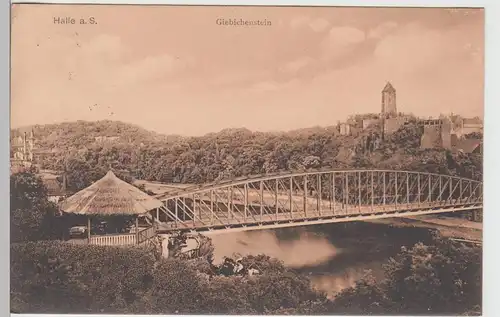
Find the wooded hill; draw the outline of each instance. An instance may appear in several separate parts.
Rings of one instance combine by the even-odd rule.
[[[16,129],[13,133],[28,131],[33,128],[36,140],[35,146],[40,150],[54,152],[39,159],[40,168],[62,171],[67,168],[69,189],[77,190],[100,178],[111,168],[135,178],[166,183],[201,183],[247,175],[326,168],[380,168],[423,171],[480,179],[482,175],[482,158],[481,154],[453,153],[440,149],[427,150],[419,149],[421,129],[414,121],[383,140],[378,133],[381,127],[373,126],[355,136],[340,136],[335,127],[317,127],[286,132],[253,132],[247,129],[228,129],[198,137],[168,136],[149,131],[134,125],[115,121],[102,121],[92,122],[78,121],[58,124],[44,125]],[[367,140],[371,140],[372,144],[367,144]]]

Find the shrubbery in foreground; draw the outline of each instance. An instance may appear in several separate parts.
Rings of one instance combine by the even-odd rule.
[[[312,290],[307,279],[287,269],[280,264],[267,274],[255,277],[221,276],[210,277],[197,271],[191,262],[172,259],[155,262],[153,256],[141,250],[90,246],[79,246],[56,242],[29,242],[11,245],[11,310],[23,313],[75,313],[174,314],[219,313],[228,314],[249,313],[254,314],[271,313],[280,309],[288,309],[326,301],[325,296]]]
[[[54,221],[57,210],[56,206],[47,200],[47,191],[40,177],[29,171],[25,172],[21,172],[11,175],[10,180],[10,228],[11,242],[16,242],[43,239],[49,239],[58,233],[54,225]]]
[[[430,315],[457,314],[481,315],[482,287],[482,256],[481,249],[476,247],[467,247],[450,241],[436,238],[433,245],[428,246],[419,243],[410,249],[402,248],[401,252],[395,257],[390,259],[384,267],[385,279],[377,283],[369,273],[364,279],[357,282],[356,286],[345,290],[338,295],[335,300],[336,312],[351,314],[395,314],[399,315],[414,314]]]
[[[480,314],[481,296],[481,249],[470,248],[437,239],[431,247],[419,244],[410,249],[404,249],[384,266],[386,278],[377,282],[369,276],[359,281],[355,287],[344,290],[332,301],[312,289],[308,279],[284,267],[282,263],[265,256],[247,257],[242,260],[257,262],[262,274],[255,276],[228,276],[211,274],[207,265],[201,265],[196,261],[185,261],[174,259],[156,261],[152,255],[140,249],[125,249],[82,245],[78,246],[59,242],[28,242],[11,245],[11,310],[21,313],[102,313],[149,314],[327,314]]]

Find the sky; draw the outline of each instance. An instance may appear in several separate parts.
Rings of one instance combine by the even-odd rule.
[[[428,117],[451,112],[465,116],[483,116],[484,90],[484,11],[479,9],[409,8],[299,7],[147,6],[127,5],[54,5],[14,4],[12,9],[11,72],[11,127],[81,120],[116,120],[132,123],[160,133],[188,135],[200,135],[228,128],[245,128],[261,131],[274,131],[333,125],[356,113],[379,113],[382,90],[388,80],[397,90],[397,111]],[[231,26],[218,24],[216,19],[234,19],[270,21],[266,26]],[[75,18],[76,24],[58,24],[53,21],[57,18]],[[94,17],[96,24],[80,24],[80,19]]]

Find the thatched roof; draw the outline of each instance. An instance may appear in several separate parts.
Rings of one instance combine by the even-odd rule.
[[[67,213],[102,215],[136,215],[143,214],[158,207],[162,206],[162,202],[148,195],[137,188],[116,177],[113,172],[109,171],[103,178],[97,181],[90,186],[78,192],[60,203],[60,208]]]

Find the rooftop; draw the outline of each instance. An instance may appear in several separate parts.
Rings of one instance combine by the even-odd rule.
[[[456,145],[456,150],[461,150],[465,153],[474,153],[481,149],[480,148],[482,144],[482,140],[476,139],[459,139]]]
[[[464,118],[463,121],[464,124],[481,124],[483,123],[481,119],[476,117],[474,118]]]
[[[109,171],[104,177],[60,203],[60,207],[63,211],[68,213],[102,215],[139,215],[163,206],[162,202],[148,195],[140,190],[136,187],[116,177],[114,173]]]
[[[397,91],[395,89],[390,82],[387,82],[387,83],[382,91],[383,92],[393,92]]]

